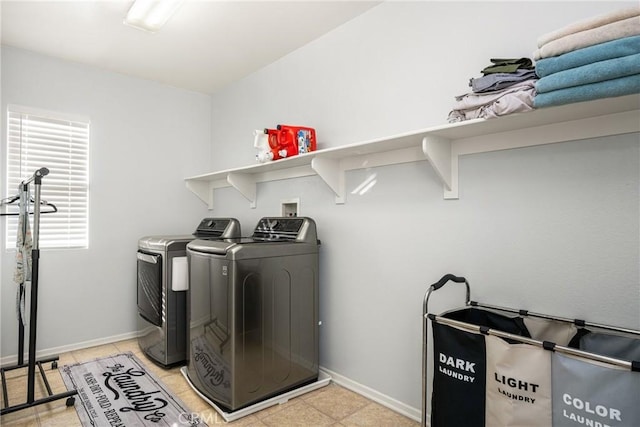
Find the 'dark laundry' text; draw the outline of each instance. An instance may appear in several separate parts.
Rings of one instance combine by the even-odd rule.
[[[438,370],[443,374],[461,381],[473,383],[475,380],[475,375],[468,375],[471,374],[475,374],[475,362],[472,362],[446,355],[442,353],[439,353],[439,360],[440,364]],[[447,368],[442,365],[449,366],[454,369]],[[459,371],[462,371],[466,373],[457,372]]]

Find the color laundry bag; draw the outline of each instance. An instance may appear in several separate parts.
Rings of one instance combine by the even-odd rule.
[[[576,357],[554,352],[552,356],[552,387],[553,427],[574,427],[582,426],[605,427],[640,427],[640,372],[635,372],[614,366]]]
[[[596,332],[589,332],[582,335],[579,341],[578,348],[582,350],[623,360],[630,361],[640,361],[640,338],[616,334]]]
[[[486,426],[515,427],[529,427],[550,426],[552,417],[551,396],[551,352],[539,347],[527,344],[510,344],[501,338],[489,335],[485,338],[486,352]]]

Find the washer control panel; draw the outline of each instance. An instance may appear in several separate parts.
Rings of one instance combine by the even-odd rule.
[[[276,218],[267,217],[260,220],[255,228],[252,238],[257,239],[275,241],[294,241],[298,239],[304,224],[308,220],[305,218],[274,217]]]

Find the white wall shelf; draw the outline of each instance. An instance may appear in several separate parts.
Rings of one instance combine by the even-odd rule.
[[[536,110],[488,120],[478,119],[428,128],[383,138],[316,151],[272,162],[225,170],[186,178],[186,186],[213,209],[213,194],[215,189],[231,186],[241,193],[255,208],[257,193],[257,183],[313,175],[318,175],[335,194],[336,203],[345,203],[345,172],[349,170],[427,160],[443,183],[445,199],[458,199],[458,160],[461,155],[494,151],[629,133],[640,132],[640,95],[623,96]]]

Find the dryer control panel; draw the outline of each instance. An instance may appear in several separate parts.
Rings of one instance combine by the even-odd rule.
[[[239,222],[233,218],[204,218],[200,223],[194,233],[195,237],[214,238],[236,238],[241,236]]]

